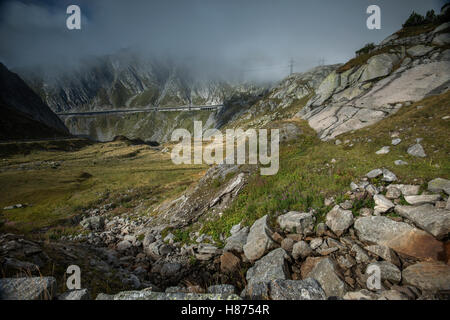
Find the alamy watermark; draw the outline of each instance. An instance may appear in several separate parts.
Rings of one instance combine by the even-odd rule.
[[[238,164],[261,164],[260,171],[262,175],[275,175],[279,169],[279,129],[270,129],[270,154],[268,151],[268,140],[269,138],[267,129],[249,129],[245,131],[241,129],[227,129],[224,137],[221,131],[214,129],[210,129],[203,131],[201,121],[194,121],[194,136],[186,129],[177,129],[173,131],[171,138],[171,142],[179,142],[172,150],[171,156],[172,160],[175,164]],[[206,141],[211,143],[204,147],[202,143]],[[224,143],[225,145],[225,158],[224,155]]]

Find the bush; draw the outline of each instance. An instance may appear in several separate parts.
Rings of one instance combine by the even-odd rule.
[[[357,55],[369,53],[375,48],[375,44],[373,43],[369,43],[367,44],[362,48],[355,52],[356,54]]]

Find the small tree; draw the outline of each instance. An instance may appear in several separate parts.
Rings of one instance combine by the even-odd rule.
[[[355,52],[357,56],[363,54],[369,53],[371,51],[375,48],[375,44],[373,43],[369,43],[367,44],[362,48]]]
[[[434,10],[431,10],[427,11],[425,18],[425,23],[434,23],[437,19],[437,17]]]
[[[420,25],[424,23],[425,19],[423,16],[413,11],[412,13],[403,25],[403,27],[408,27]]]

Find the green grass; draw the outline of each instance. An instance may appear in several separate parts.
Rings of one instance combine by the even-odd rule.
[[[437,177],[450,178],[450,163],[449,159],[450,147],[448,136],[450,125],[449,120],[442,120],[443,116],[450,115],[450,92],[438,96],[430,97],[402,109],[393,115],[372,126],[339,136],[342,141],[350,140],[354,146],[344,145],[337,146],[332,142],[322,142],[305,122],[299,122],[304,134],[296,143],[280,148],[280,170],[275,176],[262,176],[258,173],[252,176],[244,190],[220,218],[206,220],[201,231],[211,235],[217,241],[221,234],[228,235],[231,227],[241,222],[245,225],[250,225],[257,219],[266,214],[270,215],[272,219],[286,210],[305,211],[311,209],[316,209],[317,222],[321,222],[330,208],[324,206],[324,198],[334,196],[338,203],[344,201],[345,197],[344,193],[349,190],[350,181],[356,182],[370,170],[383,167],[393,170],[402,183],[422,184]],[[419,137],[423,138],[422,144],[428,156],[423,159],[410,156],[405,151]],[[402,141],[400,145],[391,147],[391,152],[386,155],[376,155],[375,152],[384,146],[391,145],[391,133],[399,130]],[[356,202],[353,212],[356,216],[362,207],[373,207],[373,203],[369,200],[362,202]],[[394,166],[394,160],[403,159],[410,164],[405,166]],[[417,110],[418,105],[426,106]],[[333,158],[336,162],[332,163]]]
[[[115,204],[110,214],[134,214],[136,207],[147,208],[147,213],[154,206],[181,193],[202,175],[207,167],[201,166],[173,165],[169,154],[162,154],[144,145],[130,146],[122,142],[112,142],[95,144],[74,152],[58,151],[34,151],[27,155],[10,156],[0,164],[0,208],[19,203],[33,205],[25,208],[10,210],[0,210],[3,223],[0,230],[38,235],[43,232],[52,238],[76,231],[69,219],[82,213],[83,209],[100,206],[107,203]],[[61,164],[56,170],[47,165],[37,165],[41,161],[57,161]],[[23,165],[25,169],[19,169]]]

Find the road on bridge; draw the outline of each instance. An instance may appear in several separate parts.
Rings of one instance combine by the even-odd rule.
[[[209,105],[197,106],[191,105],[193,106],[185,105],[187,106],[170,107],[162,108],[154,107],[139,109],[125,109],[107,110],[97,111],[75,112],[69,112],[55,113],[59,116],[80,116],[99,115],[103,114],[124,113],[137,113],[157,111],[159,112],[180,111],[188,111],[211,110],[215,110],[220,109],[224,105]]]

